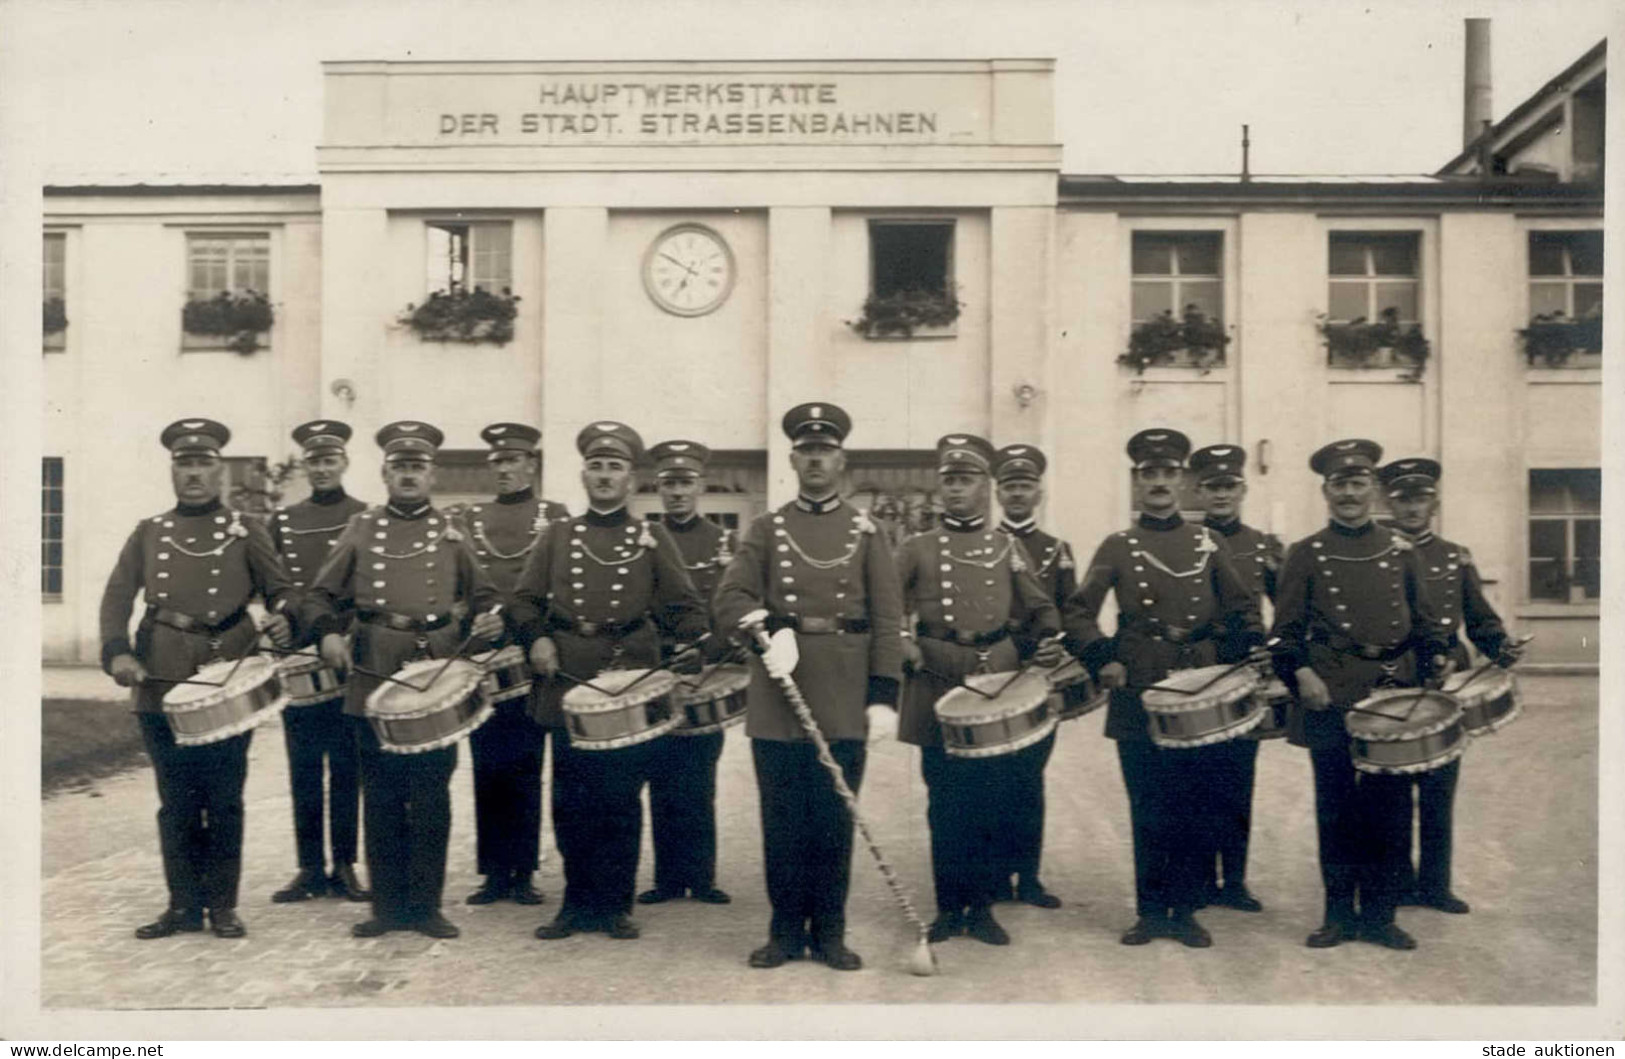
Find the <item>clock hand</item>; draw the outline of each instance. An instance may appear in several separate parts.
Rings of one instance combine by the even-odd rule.
[[[692,276],[696,274],[694,269],[690,266],[666,253],[662,252],[659,255],[677,264]]]

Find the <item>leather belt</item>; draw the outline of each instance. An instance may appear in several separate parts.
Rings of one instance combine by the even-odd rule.
[[[841,618],[810,616],[769,615],[765,623],[768,632],[773,633],[785,628],[793,629],[799,633],[813,635],[863,634],[871,631],[871,621],[866,618]]]
[[[360,610],[357,615],[361,621],[399,631],[422,632],[434,631],[448,626],[460,616],[454,614],[435,617],[431,620],[392,612],[372,610]]]
[[[1191,627],[1173,625],[1151,616],[1138,615],[1123,618],[1122,623],[1124,628],[1175,644],[1195,643],[1212,638],[1215,632],[1212,623]]]
[[[971,634],[950,625],[921,621],[916,623],[916,634],[923,637],[945,641],[968,647],[989,647],[1010,637],[1012,631],[1007,624],[985,632]]]
[[[1355,656],[1366,660],[1384,662],[1399,658],[1411,651],[1411,644],[1407,641],[1385,646],[1363,644],[1343,635],[1328,631],[1318,631],[1310,635],[1310,642],[1319,644],[1331,650]]]
[[[641,629],[648,621],[647,616],[641,616],[632,620],[595,622],[587,621],[571,615],[559,613],[551,613],[547,620],[549,631],[563,631],[578,636],[588,638],[603,636],[613,638],[623,638]]]
[[[149,608],[148,615],[153,621],[179,631],[202,635],[218,635],[235,626],[247,616],[247,608],[239,608],[220,622],[212,624],[184,613],[166,608],[154,606]]]

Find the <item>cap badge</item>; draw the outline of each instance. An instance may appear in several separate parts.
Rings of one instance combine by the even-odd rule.
[[[196,430],[201,429],[204,425],[204,421],[198,420],[192,420],[181,423],[182,427],[187,430]]]
[[[1016,446],[1008,450],[1009,454],[1013,456],[1019,456],[1024,455],[1027,451],[1026,447]]]
[[[1227,447],[1217,447],[1211,450],[1211,451],[1214,456],[1222,458],[1227,457],[1232,454],[1233,450]]]
[[[613,423],[598,423],[596,429],[603,432],[613,432],[616,428],[617,425]]]
[[[397,426],[397,430],[403,433],[415,433],[419,428],[418,424],[412,423],[402,423]]]
[[[488,428],[488,433],[495,435],[501,435],[506,433],[508,429],[504,426],[498,425]]]
[[[809,411],[809,415],[813,418],[821,418],[823,414],[822,406],[813,405]]]
[[[329,429],[329,424],[322,422],[313,423],[310,429],[313,433],[319,433]]]
[[[1158,433],[1146,435],[1146,440],[1152,442],[1161,442],[1167,440],[1168,434]]]
[[[669,449],[676,452],[682,452],[687,450],[690,446],[684,442],[675,442],[668,445]]]
[[[1349,441],[1338,443],[1334,446],[1338,451],[1347,451],[1355,448],[1358,443],[1354,441]]]
[[[961,446],[967,444],[967,439],[963,437],[949,437],[947,440],[950,445]]]

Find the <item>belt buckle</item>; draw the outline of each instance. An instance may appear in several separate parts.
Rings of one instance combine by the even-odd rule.
[[[1183,644],[1189,639],[1192,629],[1185,627],[1165,624],[1164,625],[1165,638],[1174,644]]]
[[[800,631],[810,634],[827,634],[837,631],[837,626],[835,620],[827,617],[803,617],[799,619]]]
[[[218,635],[210,635],[208,642],[209,649],[212,658],[217,659],[221,658],[221,648],[222,644],[221,639]]]
[[[585,637],[594,637],[598,635],[601,630],[601,625],[595,622],[583,621],[578,620],[577,625],[578,632]]]
[[[1369,660],[1376,660],[1380,658],[1383,653],[1383,649],[1372,645],[1361,645],[1360,650],[1360,654],[1365,658]],[[1384,664],[1385,671],[1391,671],[1394,667]]]
[[[989,661],[991,650],[991,646],[976,647],[977,664],[974,672],[977,674],[984,674],[989,672]]]

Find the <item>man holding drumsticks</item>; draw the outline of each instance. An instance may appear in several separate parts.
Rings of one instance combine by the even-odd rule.
[[[1322,447],[1311,456],[1310,469],[1323,477],[1330,518],[1326,527],[1292,546],[1279,580],[1273,636],[1280,641],[1274,654],[1274,669],[1295,697],[1288,719],[1288,740],[1310,750],[1325,906],[1324,923],[1307,937],[1308,948],[1328,948],[1358,938],[1396,950],[1414,949],[1417,942],[1394,922],[1394,911],[1408,856],[1406,842],[1410,813],[1410,782],[1408,776],[1364,773],[1354,768],[1344,714],[1380,686],[1415,687],[1429,677],[1448,675],[1448,642],[1427,593],[1415,547],[1406,538],[1372,520],[1381,446],[1366,439],[1346,439]]]
[[[279,648],[290,644],[290,625],[281,612],[292,588],[264,525],[225,507],[220,499],[224,466],[219,452],[232,435],[224,424],[201,418],[177,421],[162,431],[161,442],[171,453],[171,478],[177,502],[174,508],[140,522],[129,537],[108,580],[99,608],[103,669],[121,685],[133,688],[133,705],[156,780],[160,806],[157,819],[170,907],[155,921],[135,929],[136,937],[145,940],[202,930],[205,908],[215,935],[240,939],[247,931],[236,913],[244,822],[242,795],[252,731],[203,745],[179,746],[161,706],[166,693],[211,661],[239,658],[252,648],[258,631],[245,608],[257,594],[272,613],[263,630]],[[138,592],[144,594],[146,609],[132,646],[127,636],[131,610]]]
[[[1144,945],[1158,937],[1173,937],[1189,947],[1206,948],[1213,939],[1193,915],[1200,898],[1200,856],[1211,849],[1202,801],[1205,749],[1166,749],[1153,743],[1140,692],[1176,670],[1213,666],[1220,657],[1244,657],[1264,640],[1257,602],[1209,530],[1185,523],[1179,508],[1179,491],[1191,442],[1181,431],[1153,428],[1136,433],[1127,444],[1141,514],[1133,527],[1110,535],[1096,550],[1080,588],[1062,614],[1069,646],[1102,685],[1112,689],[1104,735],[1115,740],[1129,802],[1135,867],[1137,923],[1119,939],[1126,945]],[[1114,593],[1119,611],[1115,635],[1108,637],[1098,625],[1100,609],[1108,592]]]
[[[353,517],[301,602],[300,627],[319,642],[323,660],[341,673],[356,665],[347,682],[345,708],[360,748],[365,840],[374,915],[351,929],[361,939],[407,928],[434,938],[456,938],[461,931],[440,913],[451,820],[449,783],[458,761],[457,743],[407,755],[384,750],[366,716],[366,701],[382,680],[409,662],[423,657],[448,658],[471,636],[470,649],[484,650],[503,633],[497,591],[477,560],[465,530],[431,504],[436,456],[444,437],[439,429],[419,421],[398,421],[381,428],[375,437],[384,454],[382,474],[388,502]],[[352,644],[344,637],[352,612],[355,618]]]

